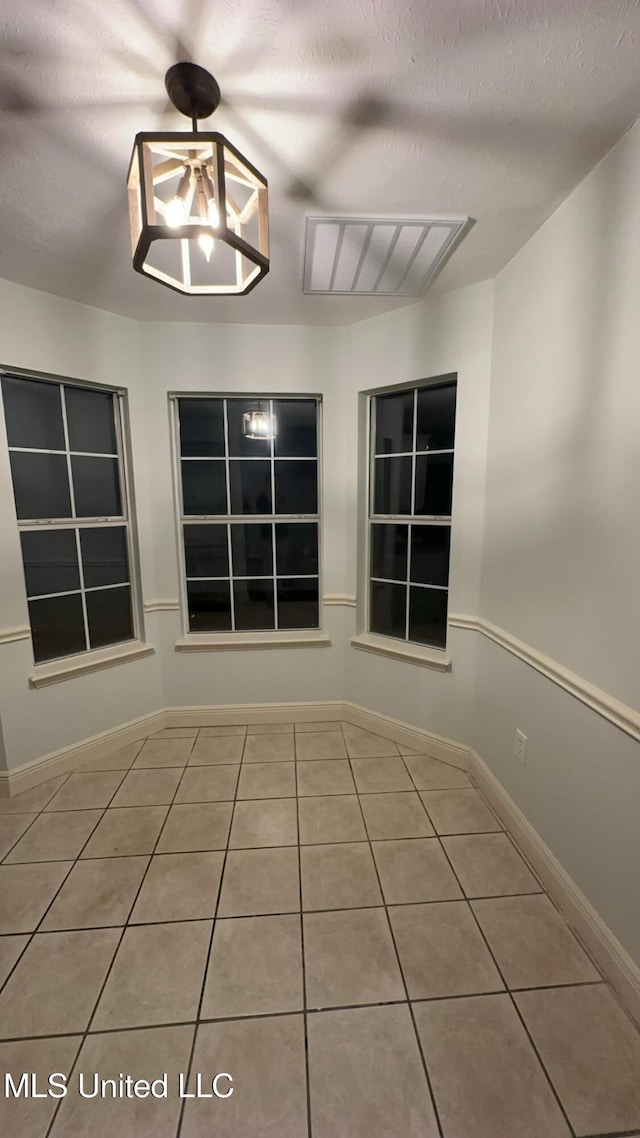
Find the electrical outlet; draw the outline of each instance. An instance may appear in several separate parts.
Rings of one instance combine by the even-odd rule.
[[[527,736],[522,733],[519,729],[516,729],[514,748],[514,754],[516,759],[524,766],[526,763],[526,754]]]

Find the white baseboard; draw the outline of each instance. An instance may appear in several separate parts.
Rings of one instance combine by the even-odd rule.
[[[59,775],[74,769],[91,759],[97,759],[108,753],[164,728],[167,723],[167,716],[164,710],[147,715],[69,746],[28,762],[13,770],[0,771],[0,798],[16,795]]]
[[[342,701],[320,701],[301,703],[238,704],[232,705],[179,707],[165,708],[168,727],[189,727],[220,726],[232,724],[280,723],[291,722],[322,722],[345,719],[346,704]]]
[[[421,754],[426,754],[431,756],[465,771],[469,769],[471,751],[469,747],[408,724],[381,713],[373,711],[351,702],[345,701],[344,706],[344,719],[362,728],[390,739],[400,745],[409,747]]]
[[[631,1014],[640,1024],[640,969],[635,963],[522,812],[513,801],[484,761],[472,750],[471,755],[470,772],[476,783],[535,870],[547,891],[557,904]]]

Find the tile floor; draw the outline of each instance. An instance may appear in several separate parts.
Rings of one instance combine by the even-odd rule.
[[[9,800],[0,800],[0,1066],[13,1074],[62,1072],[71,1077],[65,1099],[0,1099],[0,1131],[15,1138],[113,1138],[206,1138],[523,1138],[636,1134],[640,1131],[640,1035],[510,839],[464,772],[349,725],[336,723],[169,729]],[[90,1099],[76,1093],[79,1073],[91,1084],[95,1071],[102,1077],[168,1078],[168,1098]],[[178,1075],[183,1072],[188,1091],[222,1071],[234,1076],[234,1094],[227,1099],[179,1098]]]

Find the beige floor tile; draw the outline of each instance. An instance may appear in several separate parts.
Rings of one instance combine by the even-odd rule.
[[[0,933],[12,933],[29,932],[35,929],[59,888],[71,867],[72,861],[43,864],[5,865],[0,866]]]
[[[107,807],[125,776],[123,771],[75,773],[70,776],[44,808],[47,811],[84,810]]]
[[[22,813],[36,813],[43,809],[69,776],[65,774],[9,798],[0,798],[0,815],[6,815]]]
[[[125,770],[130,768],[143,746],[144,740],[142,739],[84,763],[79,767],[79,772]]]
[[[157,847],[157,853],[184,852],[224,849],[227,842],[233,806],[232,802],[178,804],[171,807]]]
[[[311,844],[366,841],[367,836],[357,795],[343,795],[309,798],[301,798],[298,804],[300,832],[300,842],[304,845]]]
[[[212,1115],[215,1119],[215,1138],[308,1138],[305,1066],[304,1028],[302,1015],[239,1020],[199,1025],[192,1070],[203,1072],[230,1072],[235,1078],[235,1093],[224,1101],[191,1100],[187,1101],[180,1138],[212,1138]]]
[[[80,856],[84,858],[101,858],[142,855],[152,853],[168,811],[168,806],[111,809],[107,810]]]
[[[297,845],[298,837],[297,814],[297,804],[295,798],[274,799],[259,801],[238,801],[235,806],[229,845],[229,849],[246,849],[260,847]]]
[[[362,794],[384,792],[409,791],[413,790],[413,785],[400,756],[387,758],[353,759],[351,764],[358,792]]]
[[[244,728],[241,735],[207,736],[199,735],[191,753],[189,761],[189,766],[207,766],[236,764],[241,761],[245,744]]]
[[[83,1032],[87,1027],[96,1001],[121,935],[121,929],[100,929],[37,934],[30,943],[0,995],[0,1021],[6,1038]]]
[[[383,737],[360,728],[349,724],[343,724],[343,731],[348,753],[351,758],[381,757],[388,756],[397,756],[399,752],[395,743]]]
[[[355,787],[349,763],[344,761],[329,760],[303,763],[296,764],[297,788],[299,797],[355,794]]]
[[[247,735],[292,733],[294,730],[294,724],[290,722],[288,723],[262,723],[248,725],[247,730]]]
[[[247,729],[247,725],[224,725],[220,726],[206,727],[199,728],[198,739],[209,738],[216,738],[228,736],[242,736],[246,735]]]
[[[443,1131],[447,1138],[567,1138],[570,1133],[536,1056],[509,997],[505,995],[486,995],[414,1004],[414,1011]]]
[[[515,999],[542,1059],[572,1124],[579,1134],[629,1130],[640,1127],[640,1033],[622,1009],[605,984],[518,993]]]
[[[182,768],[131,770],[125,777],[112,803],[112,807],[138,807],[171,804],[183,773]]]
[[[298,761],[315,760],[346,759],[347,753],[342,732],[336,731],[334,732],[312,732],[302,733],[297,736],[295,742],[296,757]]]
[[[49,1074],[59,1072],[68,1077],[72,1065],[83,1038],[79,1035],[55,1038],[22,1040],[0,1044],[0,1069],[12,1075],[16,1086],[25,1071],[37,1075],[37,1092],[47,1091]],[[9,1138],[44,1138],[58,1102],[56,1098],[15,1098],[6,1096],[0,1099],[0,1130]]]
[[[123,926],[126,922],[149,861],[147,856],[80,861],[74,866],[42,924],[42,931],[61,930],[107,926]]]
[[[452,900],[462,898],[462,893],[437,839],[402,839],[374,842],[372,846],[386,903],[397,904]]]
[[[300,918],[297,914],[218,920],[215,928],[201,1014],[203,1018],[219,1018],[270,1014],[301,1010],[303,1005],[302,959]]]
[[[496,898],[471,902],[472,906],[494,955],[510,988],[521,988],[568,984],[600,980],[599,973],[560,914],[545,894],[534,894],[527,896]]]
[[[370,840],[382,840],[387,839],[429,837],[434,835],[433,828],[417,793],[412,791],[374,794],[363,794],[360,800]]]
[[[60,861],[76,858],[102,816],[103,810],[75,810],[77,811],[42,813],[8,855],[5,863]]]
[[[295,730],[296,734],[309,732],[340,731],[341,727],[340,721],[329,720],[331,721],[321,721],[295,724]]]
[[[406,996],[386,915],[383,909],[357,909],[337,912],[309,913],[304,915],[304,936],[305,978],[307,993],[307,1007],[311,1009],[405,1000]]]
[[[437,833],[442,835],[493,832],[502,830],[502,826],[474,788],[422,792],[421,797]]]
[[[300,909],[298,850],[289,847],[252,850],[229,851],[227,857],[218,912],[219,917],[242,916],[296,912]]]
[[[389,910],[396,945],[408,990],[411,999],[425,999],[501,991],[505,987],[466,902],[451,902],[398,906]]]
[[[296,797],[295,763],[268,763],[262,764],[256,763],[242,766],[238,787],[237,799],[256,799]]]
[[[467,897],[483,897],[513,894],[540,892],[541,887],[505,833],[444,837],[442,841]]]
[[[174,1027],[158,1028],[90,1035],[84,1041],[67,1097],[63,1101],[51,1132],[52,1138],[76,1138],[83,1135],[102,1138],[175,1138],[181,1104],[178,1094],[179,1073],[187,1070],[194,1029],[191,1025]],[[138,1078],[153,1081],[167,1074],[167,1098],[83,1099],[77,1091],[77,1077],[82,1073],[84,1090],[93,1091],[95,1073],[101,1079],[119,1079],[120,1073],[128,1073]]]
[[[471,786],[471,780],[466,773],[452,766],[426,755],[410,756],[405,754],[404,760],[417,790],[444,789],[466,787]]]
[[[153,734],[152,738],[157,739],[170,738],[196,738],[199,732],[199,728],[195,726],[188,727],[174,727],[166,728]]]
[[[401,755],[415,756],[420,754],[420,751],[405,745],[401,744],[397,744],[399,751]]]
[[[247,735],[243,756],[244,761],[248,763],[295,761],[294,733],[278,733],[269,735]]]
[[[131,924],[154,922],[200,920],[214,918],[224,857],[223,852],[195,852],[157,855],[152,858],[130,919]]]
[[[175,798],[175,803],[203,803],[217,801],[232,801],[235,795],[240,767],[236,765],[189,768],[185,771]]]
[[[134,763],[132,768],[151,768],[182,767],[186,765],[194,745],[194,736],[189,737],[167,738],[151,738],[146,741]]]
[[[438,1138],[438,1129],[409,1011],[405,1005],[384,1007],[349,1009],[310,1015],[308,1020],[311,1121],[314,1138],[392,1138]]]
[[[358,907],[379,905],[383,904],[374,863],[369,843],[357,843],[308,846],[301,849],[302,898],[304,910],[353,909]]]
[[[206,964],[212,926],[212,921],[190,921],[181,923],[128,927],[125,932],[91,1026],[95,1030],[192,1021],[196,1016]]]
[[[24,948],[29,940],[29,935],[10,935],[0,937],[0,986],[2,986]]]
[[[19,840],[28,828],[37,817],[37,814],[17,814],[13,815],[0,815],[0,860],[6,855]]]

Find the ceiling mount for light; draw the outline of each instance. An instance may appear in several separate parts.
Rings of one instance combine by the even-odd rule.
[[[266,179],[224,136],[216,132],[199,132],[197,122],[212,115],[221,99],[219,83],[204,68],[192,63],[180,62],[169,68],[164,81],[174,107],[192,121],[191,133],[140,133],[136,137],[128,178],[128,185],[133,265],[135,270],[187,295],[244,295],[253,289],[269,270],[268,188]]]

